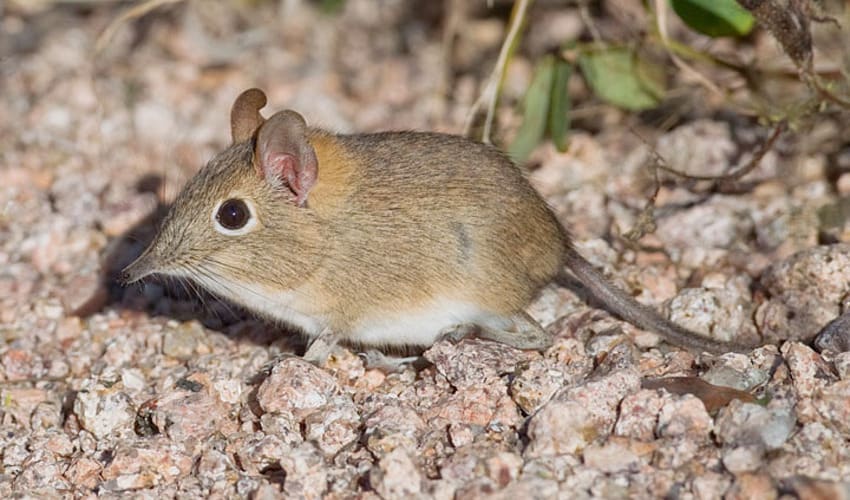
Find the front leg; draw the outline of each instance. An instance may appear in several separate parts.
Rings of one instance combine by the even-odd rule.
[[[303,359],[315,365],[320,366],[324,365],[329,357],[332,353],[340,340],[340,335],[329,328],[325,328],[310,344],[305,353]]]

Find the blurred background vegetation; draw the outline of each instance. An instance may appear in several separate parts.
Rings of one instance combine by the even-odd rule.
[[[633,128],[643,123],[664,131],[691,117],[729,113],[761,123],[804,130],[816,116],[846,110],[848,47],[846,3],[839,0],[448,0],[437,1],[355,0],[147,0],[134,2],[103,0],[8,0],[1,9],[23,21],[24,29],[0,39],[0,50],[23,50],[49,30],[50,20],[65,14],[65,21],[99,14],[108,18],[91,53],[95,64],[110,65],[125,51],[134,49],[159,26],[179,25],[196,30],[204,53],[199,63],[209,68],[224,68],[256,44],[280,44],[284,50],[299,50],[299,45],[316,41],[297,39],[298,33],[278,38],[261,37],[256,27],[308,7],[318,12],[325,30],[351,29],[335,20],[354,11],[370,38],[381,37],[380,32],[402,30],[396,39],[388,38],[382,50],[413,54],[425,49],[424,39],[439,39],[440,54],[430,59],[430,70],[438,74],[428,112],[434,116],[463,114],[465,134],[503,146],[516,161],[525,162],[542,142],[549,140],[562,152],[568,147],[571,129],[597,130],[621,122]],[[344,54],[336,62],[343,92],[369,92],[344,74],[359,62]]]

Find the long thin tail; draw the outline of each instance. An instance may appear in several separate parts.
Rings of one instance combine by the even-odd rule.
[[[672,344],[694,350],[700,350],[714,353],[735,352],[747,352],[754,347],[739,343],[714,340],[680,326],[663,317],[655,310],[638,302],[624,291],[610,282],[588,261],[574,248],[568,244],[566,249],[565,262],[571,271],[586,288],[612,312],[624,320],[642,329],[659,334]]]

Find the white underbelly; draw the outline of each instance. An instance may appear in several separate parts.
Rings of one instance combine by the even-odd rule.
[[[436,299],[422,307],[406,310],[374,311],[363,318],[346,318],[338,323],[347,323],[353,325],[350,331],[337,332],[342,338],[359,343],[378,346],[391,345],[399,346],[408,345],[427,346],[432,344],[445,332],[459,325],[478,324],[496,327],[503,322],[502,318],[471,303],[448,299]],[[310,299],[297,290],[282,292],[271,292],[260,287],[241,285],[237,288],[223,285],[217,282],[196,277],[199,283],[213,293],[229,299],[264,317],[296,327],[312,338],[319,335],[328,324],[327,319],[311,312]]]
[[[444,299],[435,301],[421,308],[405,311],[389,311],[376,314],[357,323],[347,336],[353,341],[371,345],[414,345],[425,346],[433,344],[441,334],[454,327],[464,324],[488,324],[497,319],[494,315],[473,304]]]

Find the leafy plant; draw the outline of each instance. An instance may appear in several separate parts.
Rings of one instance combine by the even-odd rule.
[[[548,135],[560,150],[565,150],[571,112],[569,97],[566,91],[568,80],[574,74],[579,75],[597,98],[627,111],[637,112],[657,107],[666,94],[666,66],[644,56],[661,47],[676,66],[691,73],[707,88],[722,97],[727,97],[725,91],[686,62],[707,63],[740,73],[746,83],[752,83],[755,75],[777,76],[776,72],[738,65],[672,40],[667,33],[665,17],[668,7],[690,29],[713,38],[748,36],[758,22],[778,40],[783,50],[800,70],[799,77],[816,95],[818,99],[804,98],[810,111],[824,101],[850,108],[850,102],[836,94],[832,85],[823,82],[813,70],[811,35],[808,27],[812,20],[819,20],[803,5],[793,1],[790,8],[781,0],[656,0],[651,3],[658,12],[648,12],[654,16],[657,32],[648,34],[641,42],[641,51],[635,48],[637,44],[606,44],[598,40],[591,44],[580,44],[573,40],[564,40],[572,49],[557,55],[546,55],[537,63],[532,80],[522,101],[523,121],[509,150],[517,161],[525,161],[536,145]],[[769,121],[777,122],[789,117],[789,111],[774,111],[764,113]],[[757,94],[758,89],[754,87],[749,90]]]
[[[664,95],[664,85],[663,72],[657,67],[641,59],[635,51],[625,47],[610,47],[606,48],[585,50],[581,53],[578,60],[582,73],[589,86],[598,97],[612,104],[631,111],[639,111],[655,107]]]
[[[755,23],[754,17],[733,0],[670,0],[670,4],[674,12],[691,28],[710,37],[726,37],[745,36],[751,32]]]
[[[567,89],[568,80],[571,73],[571,65],[561,58],[548,55],[538,62],[532,81],[523,101],[523,124],[508,150],[512,158],[525,159],[539,142],[543,139],[547,132],[560,151],[565,151],[567,146],[567,133],[569,126],[569,110],[570,104]]]

